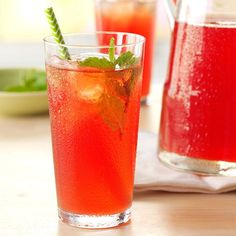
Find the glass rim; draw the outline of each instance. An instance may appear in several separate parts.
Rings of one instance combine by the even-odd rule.
[[[145,37],[139,34],[132,33],[126,32],[106,31],[96,31],[92,33],[67,33],[63,34],[62,33],[63,37],[74,36],[82,36],[103,35],[118,35],[137,36],[139,39],[139,41],[134,43],[132,43],[118,44],[114,46],[116,48],[121,47],[125,47],[141,45],[145,43],[146,39]],[[46,45],[59,46],[67,48],[85,48],[89,49],[89,48],[93,49],[97,48],[102,49],[106,49],[110,47],[110,45],[109,44],[103,45],[98,45],[80,44],[82,45],[76,44],[61,44],[54,41],[53,36],[54,35],[50,35],[45,37],[44,36],[43,40]]]

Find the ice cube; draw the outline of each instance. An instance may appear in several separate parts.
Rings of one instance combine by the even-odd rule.
[[[89,102],[96,103],[100,100],[101,96],[103,95],[104,89],[101,85],[97,84],[96,85],[90,86],[86,86],[78,90],[78,95],[80,99],[85,100]]]
[[[97,103],[105,91],[104,78],[102,80],[101,73],[77,72],[76,74],[76,78],[73,80],[71,80],[72,84],[73,82],[72,89],[75,89],[76,93],[75,94],[78,99],[83,100],[90,103]]]
[[[56,56],[52,56],[51,58],[50,56],[49,63],[47,63],[55,67],[60,68],[75,69],[79,68],[78,67],[78,62],[75,60],[66,60],[59,58],[61,57]]]

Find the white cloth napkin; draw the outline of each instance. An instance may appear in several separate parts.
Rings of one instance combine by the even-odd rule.
[[[158,140],[157,136],[153,133],[145,132],[139,132],[138,145],[136,165],[135,184],[135,191],[138,192],[142,191],[155,190],[175,192],[188,192],[211,193],[221,193],[236,190],[236,177],[223,177],[201,176],[185,173],[180,172],[170,169],[162,164],[157,157],[157,146]]]

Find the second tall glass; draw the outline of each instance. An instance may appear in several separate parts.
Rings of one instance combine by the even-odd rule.
[[[142,89],[142,101],[145,101],[149,93],[152,73],[153,54],[154,46],[155,27],[156,7],[156,0],[116,0],[112,1],[106,0],[96,0],[96,18],[97,30],[106,31],[112,31],[127,32],[136,33],[142,35],[146,38],[144,68]]]

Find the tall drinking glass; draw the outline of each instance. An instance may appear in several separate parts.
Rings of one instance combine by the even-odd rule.
[[[79,227],[96,228],[112,227],[128,221],[130,219],[133,189],[136,148],[140,101],[143,58],[144,37],[135,34],[119,33],[106,33],[101,32],[96,34],[77,34],[65,35],[65,45],[55,44],[52,37],[45,38],[46,65],[53,151],[59,216],[63,222]],[[60,57],[62,47],[67,47],[71,58],[66,60]],[[109,37],[112,43],[108,44],[100,44],[100,38]]]
[[[150,91],[150,86],[152,74],[153,55],[154,49],[155,24],[156,12],[156,0],[96,0],[96,22],[97,30],[114,31],[127,32],[136,33],[142,35],[146,38],[144,68],[142,89],[142,101],[145,101]]]
[[[162,113],[160,131],[160,149],[159,158],[166,164],[179,170],[194,172],[199,174],[222,175],[236,175],[236,140],[235,136],[236,130],[236,72],[235,68],[236,62],[236,2],[231,0],[179,0],[176,11],[176,18],[170,19],[174,26],[172,38],[172,47],[170,56],[168,76],[164,88]],[[170,5],[169,12],[174,13],[175,5]],[[167,2],[171,4],[171,0]]]

